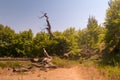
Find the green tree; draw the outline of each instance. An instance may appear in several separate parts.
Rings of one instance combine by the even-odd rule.
[[[12,48],[11,46],[12,50],[11,48],[12,52],[11,55],[14,57],[30,57],[33,45],[32,47],[32,44],[33,34],[31,29],[27,30],[29,31],[24,31],[17,34],[15,34],[15,36],[13,40],[12,41]]]
[[[78,35],[77,32],[74,27],[71,27],[67,29],[63,32],[63,36],[64,36],[66,40],[69,45],[69,47],[68,51],[72,53],[72,56],[78,56],[80,52],[80,49],[77,41],[79,40],[77,39]]]
[[[97,20],[96,21],[95,17],[89,17],[87,27],[87,36],[86,34],[88,42],[89,43],[87,43],[89,48],[94,48],[98,45],[96,45],[98,41],[98,35],[100,34],[99,27]]]
[[[21,50],[24,55],[24,56],[29,57],[31,56],[32,46],[32,44],[33,34],[31,29],[27,30],[29,31],[24,31],[19,34],[21,41],[22,46],[21,49],[17,49],[20,50]]]
[[[112,52],[112,51],[117,53],[120,52],[120,0],[116,0],[109,2],[109,8],[107,9],[106,16],[105,25],[107,30],[105,40],[106,40],[106,44],[110,51]]]
[[[44,32],[38,32],[34,38],[33,41],[33,51],[32,52],[33,56],[39,57],[44,55],[42,54],[43,52],[43,48],[46,48],[47,47],[49,42],[50,42],[49,36],[50,35]],[[48,51],[48,50],[47,49],[47,51]]]
[[[84,47],[88,48],[89,43],[88,45],[89,41],[88,40],[89,38],[88,29],[86,28],[83,29],[78,31],[78,36],[77,40],[78,38],[78,43],[80,48]]]
[[[65,40],[61,32],[55,31],[57,32],[52,33],[57,36],[56,37],[55,39],[51,39],[49,38],[49,34],[44,32],[41,32],[37,33],[37,34],[34,39],[33,41],[34,45],[33,43],[34,47],[33,52],[34,56],[40,56],[38,57],[44,56],[43,53],[43,49],[44,47],[47,51],[49,55],[59,55],[59,56],[63,55],[63,53],[67,52],[68,46],[68,42],[67,44],[66,38]]]
[[[119,60],[120,56],[120,0],[113,0],[109,2],[109,7],[106,12],[105,26],[107,30],[106,31],[105,40],[107,48],[106,47],[107,53],[102,57],[106,57],[104,58],[107,59],[106,61],[112,64],[117,64],[115,63],[120,62],[120,58]]]
[[[12,41],[14,38],[15,33],[14,30],[13,31],[10,27],[6,26],[0,25],[0,55],[3,56],[10,56],[12,51],[11,49],[10,49],[12,45]]]
[[[97,44],[99,40],[99,36],[102,32],[101,33],[102,27],[98,25],[97,20],[96,21],[95,17],[89,17],[88,20],[87,28],[83,29],[78,31],[78,35],[79,37],[78,38],[79,46],[88,48],[89,49],[94,49],[98,48],[98,45]]]

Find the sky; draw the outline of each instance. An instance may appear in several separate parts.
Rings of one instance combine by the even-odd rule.
[[[41,19],[37,18],[43,16],[42,12],[47,13],[48,17],[49,15],[49,20],[51,24],[52,28],[52,31],[63,31],[70,27],[74,27],[77,29],[75,30],[86,28],[86,27],[88,20],[89,16],[94,16],[98,22],[98,24],[102,24],[104,22],[106,13],[106,9],[108,8],[108,1],[110,0],[0,0],[0,24],[2,24],[5,26],[9,26],[17,32],[17,33],[23,31],[30,29],[32,29],[33,33],[35,34],[40,31],[47,26],[44,18]]]

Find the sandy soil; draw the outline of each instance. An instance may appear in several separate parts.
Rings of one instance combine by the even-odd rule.
[[[47,71],[48,72],[42,71],[38,68],[33,68],[30,72],[20,73],[16,73],[14,72],[13,74],[12,69],[4,68],[6,69],[0,69],[0,80],[104,80],[103,76],[93,67],[89,67],[89,68],[81,66],[77,67],[69,68],[59,68]]]

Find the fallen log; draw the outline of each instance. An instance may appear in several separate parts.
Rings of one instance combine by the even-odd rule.
[[[42,61],[44,59],[42,58],[32,58],[30,61],[33,63],[37,63]]]
[[[30,69],[34,66],[30,65],[30,66],[21,65],[18,67],[13,67],[13,72],[26,72],[30,71]]]
[[[13,68],[13,72],[25,72],[29,71],[29,69],[23,68]]]
[[[13,71],[14,72],[26,72],[30,71],[33,66],[34,66],[41,69],[42,70],[46,71],[50,69],[53,69],[58,68],[50,61],[52,61],[52,57],[50,56],[49,55],[45,49],[44,47],[43,49],[45,57],[43,58],[32,58],[31,61],[32,62],[30,66],[27,67],[23,65],[19,65],[21,66],[15,68],[14,66]]]

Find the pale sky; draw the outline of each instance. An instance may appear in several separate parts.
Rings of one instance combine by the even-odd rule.
[[[46,23],[44,18],[42,19],[38,19],[38,16],[42,16],[43,14],[42,15],[41,11],[48,13],[49,19],[50,22],[52,27],[52,31],[63,31],[68,28],[71,27],[75,27],[77,31],[77,29],[82,29],[86,27],[89,16],[95,16],[95,17],[100,25],[101,24],[104,22],[106,13],[106,9],[108,8],[108,1],[110,0],[0,0],[0,24],[7,25],[9,26],[17,32],[23,31],[25,30],[32,29],[33,33],[35,34],[41,30],[41,29],[46,27]]]

